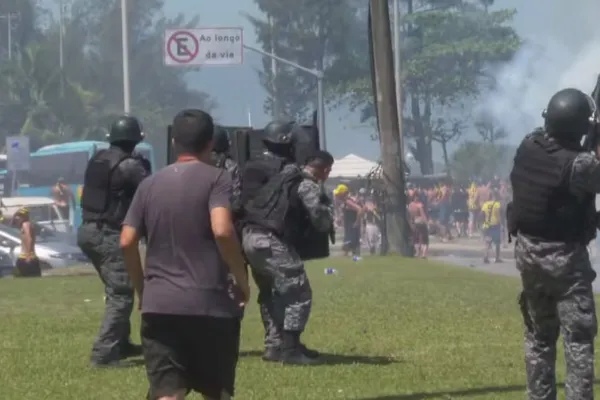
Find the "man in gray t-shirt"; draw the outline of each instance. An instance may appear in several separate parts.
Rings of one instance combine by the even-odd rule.
[[[142,183],[137,191],[125,220],[121,241],[130,275],[141,301],[142,319],[142,343],[150,387],[150,399],[180,395],[192,389],[211,399],[220,399],[232,396],[239,345],[241,306],[248,301],[249,291],[242,252],[233,227],[230,203],[232,188],[231,179],[226,171],[210,166],[210,156],[214,129],[212,118],[200,110],[186,110],[177,115],[172,126],[173,143],[179,155],[176,163],[166,167]],[[137,243],[142,236],[147,240],[146,263],[142,272]],[[229,272],[235,277],[237,298],[231,298],[228,277]]]

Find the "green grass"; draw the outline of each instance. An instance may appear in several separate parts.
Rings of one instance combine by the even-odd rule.
[[[516,301],[519,288],[519,280],[425,262],[390,257],[365,259],[357,263],[346,260],[332,260],[310,264],[308,268],[314,292],[313,313],[303,340],[310,346],[335,355],[328,365],[309,367],[286,367],[262,362],[259,356],[262,346],[262,330],[255,303],[250,306],[243,326],[242,355],[238,369],[237,398],[242,400],[359,399],[367,400],[420,399],[523,399],[524,367],[522,348],[522,329]],[[103,308],[101,283],[94,277],[53,277],[41,279],[0,280],[0,391],[3,399],[14,400],[80,400],[143,399],[147,385],[143,367],[114,371],[89,369],[88,363],[91,344],[99,326]],[[338,268],[339,275],[325,276],[322,270],[327,266]],[[138,340],[139,313],[133,312],[135,340]],[[562,355],[558,366],[560,379],[564,377]]]

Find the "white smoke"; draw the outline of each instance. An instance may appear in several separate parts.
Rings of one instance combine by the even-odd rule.
[[[590,94],[600,73],[600,0],[528,0],[517,7],[518,13],[528,17],[518,32],[524,38],[524,44],[511,62],[500,69],[496,75],[496,88],[484,100],[476,112],[491,115],[495,121],[507,131],[511,142],[520,141],[524,135],[542,124],[541,113],[552,94],[563,88],[574,87]],[[498,7],[504,7],[500,0]]]

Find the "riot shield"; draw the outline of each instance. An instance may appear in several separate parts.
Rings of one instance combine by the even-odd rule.
[[[230,146],[229,155],[235,160],[238,165],[243,166],[249,159],[249,140],[248,140],[250,128],[240,127],[222,127],[228,134],[230,141]],[[174,163],[177,156],[172,144],[172,128],[169,124],[167,131],[167,165]]]
[[[295,160],[299,165],[303,164],[308,156],[315,151],[320,149],[319,136],[318,129],[311,125],[303,125],[301,133],[297,137]],[[251,131],[249,139],[249,158],[254,159],[259,158],[264,151],[263,139],[265,134],[263,129]]]

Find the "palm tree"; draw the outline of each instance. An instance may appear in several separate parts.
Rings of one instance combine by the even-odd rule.
[[[0,69],[0,118],[9,122],[4,135],[15,134],[30,136],[34,147],[45,144],[67,141],[85,134],[84,130],[89,126],[89,117],[95,109],[100,96],[83,88],[81,84],[66,79],[53,59],[47,56],[52,53],[40,43],[34,41],[20,51],[13,61]]]

